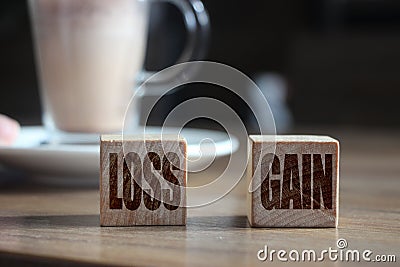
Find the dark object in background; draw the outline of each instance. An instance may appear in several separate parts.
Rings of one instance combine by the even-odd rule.
[[[312,8],[307,10],[305,28],[293,35],[288,52],[287,74],[294,88],[291,100],[291,106],[297,123],[308,124],[314,123],[359,125],[370,126],[400,126],[400,108],[398,104],[400,83],[400,1],[392,0],[370,1],[349,0],[345,1],[326,0],[322,1],[314,0]]]
[[[400,96],[400,35],[400,2],[395,0],[367,1],[304,0],[258,1],[249,2],[236,0],[229,1],[229,5],[223,1],[204,0],[204,4],[210,15],[212,29],[210,46],[206,59],[228,64],[251,76],[256,73],[273,71],[283,74],[291,86],[291,99],[290,103],[296,124],[339,124],[373,126],[400,126],[400,108],[397,103]],[[25,0],[0,2],[0,55],[2,59],[0,66],[0,112],[8,114],[25,124],[40,124],[40,110],[28,13]],[[176,11],[172,8],[159,7],[166,10],[157,11],[160,19],[153,19],[152,23],[162,23],[165,30],[151,33],[150,38],[157,39],[158,47],[149,47],[146,67],[150,69],[159,69],[173,63],[178,55],[185,40],[183,26],[180,19],[171,19]],[[170,51],[170,57],[162,58],[157,55],[174,48],[176,53]],[[177,104],[186,95],[174,97],[169,105]],[[172,27],[176,27],[174,32],[170,32]]]
[[[40,107],[38,89],[34,59],[33,54],[33,45],[30,28],[29,16],[27,6],[27,2],[23,0],[15,1],[2,1],[0,4],[0,67],[0,84],[1,88],[0,93],[0,112],[11,116],[24,124],[36,124],[40,121],[41,111]]]

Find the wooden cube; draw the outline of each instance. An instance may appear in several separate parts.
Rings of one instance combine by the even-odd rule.
[[[186,142],[183,138],[172,135],[146,135],[130,136],[112,135],[103,135],[101,138],[100,159],[100,226],[123,226],[146,225],[185,225],[187,216],[186,205],[186,181],[187,177],[186,166]]]
[[[338,199],[339,177],[339,142],[333,138],[325,136],[283,135],[253,135],[249,137],[250,155],[248,169],[248,219],[251,226],[256,227],[338,227]]]

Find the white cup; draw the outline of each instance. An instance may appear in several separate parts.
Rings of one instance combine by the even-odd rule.
[[[93,136],[97,137],[99,133],[114,133],[122,130],[126,110],[135,87],[136,78],[149,76],[142,70],[146,47],[150,2],[172,2],[183,12],[188,34],[188,40],[179,62],[191,60],[196,53],[203,48],[204,34],[208,25],[207,15],[200,0],[176,0],[154,1],[124,0],[29,0],[33,30],[35,39],[36,57],[40,86],[40,92],[43,110],[43,121],[52,141],[61,142],[74,142],[85,141]],[[133,120],[139,114],[133,114]]]

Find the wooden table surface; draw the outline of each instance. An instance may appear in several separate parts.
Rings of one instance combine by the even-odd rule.
[[[271,249],[299,250],[312,249],[319,251],[331,247],[335,249],[337,238],[346,238],[349,249],[372,250],[374,254],[395,255],[399,262],[400,228],[400,132],[372,132],[346,129],[329,132],[341,141],[340,204],[339,229],[254,229],[249,227],[246,216],[245,187],[243,181],[229,194],[218,202],[201,208],[189,209],[187,227],[99,227],[99,193],[97,188],[72,188],[52,187],[30,182],[20,178],[14,183],[0,185],[0,265],[39,263],[41,265],[85,265],[174,266],[186,265],[193,266],[243,266],[272,264],[268,261],[262,262],[257,259],[257,252],[266,245]],[[204,183],[220,171],[226,159],[218,160],[207,172],[189,175],[189,186]],[[325,265],[344,265],[346,262],[332,262],[325,258]],[[204,197],[190,194],[188,197]],[[280,264],[276,258],[273,263]]]

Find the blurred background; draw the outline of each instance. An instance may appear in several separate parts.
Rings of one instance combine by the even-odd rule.
[[[204,59],[224,63],[236,68],[255,79],[269,100],[277,118],[278,130],[284,132],[297,127],[330,126],[373,127],[396,128],[400,126],[400,34],[400,0],[289,0],[273,1],[265,0],[249,1],[237,0],[223,1],[203,0],[211,21],[211,31],[209,43]],[[41,111],[34,60],[32,36],[26,0],[14,0],[0,2],[0,113],[4,113],[27,125],[41,124]],[[150,70],[162,69],[174,63],[185,42],[184,24],[175,8],[166,4],[155,4],[151,10],[150,30],[146,61],[146,68]],[[159,114],[168,114],[168,110],[186,98],[201,95],[209,95],[233,104],[251,130],[253,123],[252,116],[241,102],[210,86],[201,85],[202,90],[181,90],[173,95],[165,97],[157,108],[158,116],[152,116],[152,124],[160,123],[164,117]]]

